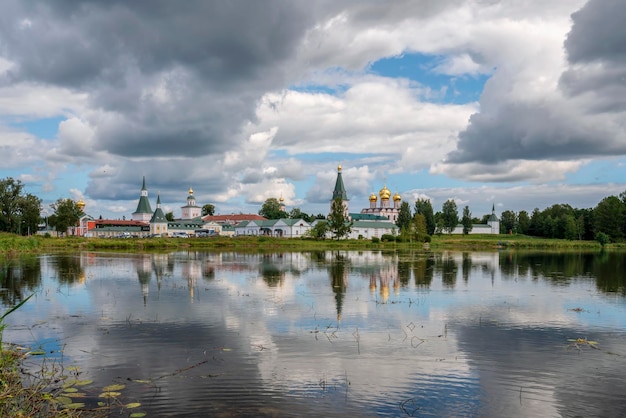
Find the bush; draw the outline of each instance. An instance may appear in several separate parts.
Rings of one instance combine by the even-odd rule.
[[[372,243],[379,243],[380,241],[381,240],[377,237],[372,237]]]
[[[396,237],[394,235],[390,234],[384,234],[381,236],[381,240],[384,242],[394,242],[396,241]]]

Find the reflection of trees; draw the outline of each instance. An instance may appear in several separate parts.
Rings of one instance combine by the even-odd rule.
[[[269,287],[275,287],[282,283],[284,277],[284,273],[280,269],[276,263],[274,258],[278,257],[281,258],[282,254],[274,255],[276,254],[261,254],[261,260],[259,266],[260,273],[263,279]]]
[[[84,283],[85,279],[85,273],[81,263],[80,257],[73,255],[56,255],[51,258],[52,263],[50,264],[56,269],[57,277],[57,281],[61,284],[71,285],[77,283]]]
[[[397,270],[398,274],[398,278],[401,285],[404,287],[408,285],[410,279],[411,267],[412,262],[410,261],[404,260],[400,258],[398,262]]]
[[[605,253],[605,254],[596,254],[596,261],[593,267],[592,272],[596,279],[596,284],[598,289],[604,292],[611,293],[620,293],[625,296],[626,292],[626,255],[622,253]]]
[[[455,259],[448,255],[445,255],[442,259],[441,265],[442,281],[444,286],[452,288],[455,286],[458,267]]]
[[[435,265],[435,261],[433,257],[426,255],[428,256],[423,257],[419,257],[413,261],[413,273],[415,285],[419,287],[430,287],[433,279],[434,269]]]
[[[39,257],[27,257],[8,262],[0,268],[0,287],[4,290],[0,292],[0,298],[5,306],[13,306],[35,291],[41,285],[41,265]]]
[[[346,265],[349,261],[349,258],[342,254],[336,253],[329,265],[329,272],[331,283],[331,288],[335,295],[337,315],[337,319],[340,320],[342,315],[343,301],[347,287],[348,280],[347,275],[349,270]]]
[[[466,252],[463,252],[462,257],[462,275],[464,282],[468,282],[471,270],[472,264],[472,259],[470,253]]]

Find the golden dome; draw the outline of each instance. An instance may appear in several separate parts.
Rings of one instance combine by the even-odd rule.
[[[382,201],[383,200],[389,200],[390,196],[391,198],[391,193],[389,189],[385,188],[387,187],[385,186],[380,190],[379,195]]]
[[[192,195],[193,194],[193,190],[190,186],[189,190],[189,194]]]
[[[376,202],[378,198],[377,197],[375,193],[372,193],[369,198],[369,201],[372,202]]]
[[[79,200],[76,204],[81,211],[83,210],[85,206],[85,202],[81,199],[79,199]]]
[[[340,166],[339,164],[337,169],[339,173],[340,171],[341,173],[342,168],[341,164]]]
[[[284,198],[281,196],[279,199],[280,202],[284,202]]]
[[[393,197],[394,202],[395,201],[400,201],[401,199],[401,195],[400,197],[399,193],[396,192]]]

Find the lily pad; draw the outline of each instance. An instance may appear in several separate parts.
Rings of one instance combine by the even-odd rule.
[[[67,405],[72,403],[72,399],[71,399],[68,397],[63,396],[59,396],[55,398],[55,401],[63,405]]]
[[[119,397],[121,394],[121,392],[120,392],[106,391],[108,392],[104,392],[99,395],[100,398],[106,398],[104,399]]]
[[[135,412],[137,413],[133,413],[128,417],[133,418],[141,418],[146,416],[146,413],[144,412]]]
[[[127,386],[123,384],[114,384],[104,387],[103,390],[104,392],[117,391],[124,389]]]
[[[136,402],[134,403],[130,403],[125,405],[125,408],[130,409],[136,408],[142,405],[141,404],[141,403]]]

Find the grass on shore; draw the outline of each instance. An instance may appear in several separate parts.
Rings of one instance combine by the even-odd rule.
[[[150,251],[203,250],[216,251],[289,251],[334,250],[424,249],[424,242],[373,242],[367,239],[357,240],[332,240],[292,239],[257,236],[202,238],[159,238],[113,239],[74,237],[57,238],[37,236],[22,237],[12,234],[0,233],[0,254],[38,253],[51,251],[102,250],[141,252]],[[426,248],[433,250],[478,250],[517,249],[582,250],[601,250],[601,245],[595,241],[587,241],[539,238],[521,235],[444,235],[434,235]],[[604,249],[615,250],[626,250],[626,243],[607,244]]]

